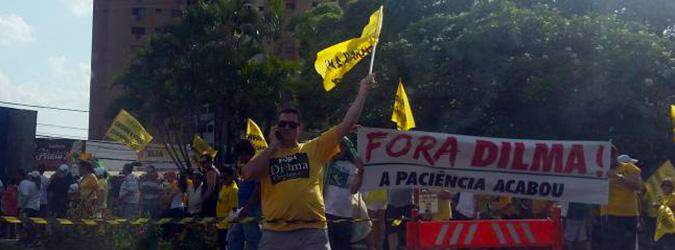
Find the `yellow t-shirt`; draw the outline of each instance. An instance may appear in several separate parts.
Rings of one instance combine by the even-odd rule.
[[[216,215],[219,221],[217,225],[217,229],[229,229],[229,223],[227,219],[224,219],[232,210],[237,208],[238,202],[238,187],[234,181],[229,185],[222,185],[221,190],[220,188],[216,209]]]
[[[639,216],[638,202],[638,193],[625,186],[617,183],[612,179],[610,179],[610,184],[609,201],[604,212],[612,216]],[[616,173],[627,177],[628,175],[635,174],[639,175],[641,171],[638,167],[631,163],[625,163],[627,164],[622,164],[615,169]]]
[[[301,144],[294,148],[281,148],[271,157],[269,166],[261,180],[261,189],[262,211],[265,219],[276,223],[265,222],[263,229],[274,231],[291,231],[304,228],[316,228],[321,229],[327,226],[324,212],[325,208],[322,193],[322,186],[325,166],[334,155],[339,152],[339,139],[334,128],[325,132],[317,138]],[[291,221],[295,223],[284,223]]]
[[[672,194],[664,194],[660,197],[659,198],[659,204],[665,205],[669,207],[674,210],[675,210],[675,194],[671,193]]]
[[[93,174],[89,174],[83,178],[79,186],[79,190],[80,196],[83,202],[87,202],[96,201],[100,188],[98,181],[95,175]]]

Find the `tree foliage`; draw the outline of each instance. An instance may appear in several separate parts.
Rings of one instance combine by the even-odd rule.
[[[314,53],[324,46],[337,41],[333,34],[340,34],[343,38],[358,33],[368,15],[380,4],[385,4],[385,19],[382,42],[377,55],[376,64],[382,86],[374,93],[364,115],[365,125],[391,127],[389,120],[398,78],[404,79],[412,103],[419,130],[499,137],[572,140],[612,140],[620,151],[636,155],[652,163],[673,157],[666,111],[670,95],[674,94],[675,57],[671,53],[673,41],[662,33],[667,17],[650,15],[630,1],[562,1],[361,1],[338,8],[331,8],[333,15],[316,11],[304,19],[310,21],[297,26],[301,36],[305,31],[305,63],[310,64]],[[344,107],[347,103],[336,101],[315,112],[330,112],[337,107]],[[366,62],[349,75],[357,77],[365,74]],[[338,86],[337,91],[350,90],[352,86]],[[318,84],[319,80],[313,75],[307,78]],[[323,35],[325,29],[335,30]]]

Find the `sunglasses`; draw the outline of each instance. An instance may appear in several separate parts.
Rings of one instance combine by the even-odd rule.
[[[294,129],[298,127],[300,125],[296,122],[290,121],[279,121],[277,125],[280,128],[287,128]]]

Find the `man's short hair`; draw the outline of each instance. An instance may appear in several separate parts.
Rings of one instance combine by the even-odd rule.
[[[133,172],[134,166],[134,164],[130,163],[128,163],[123,166],[123,171],[126,171]]]
[[[236,156],[247,155],[254,156],[255,154],[255,149],[253,145],[250,141],[246,140],[242,140],[237,144],[236,144],[234,148],[234,152]]]
[[[278,116],[280,116],[283,114],[295,114],[297,117],[299,122],[301,119],[301,114],[299,110],[291,105],[284,105],[282,106],[281,106],[278,112]]]

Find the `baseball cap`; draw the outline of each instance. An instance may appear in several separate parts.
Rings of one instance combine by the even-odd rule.
[[[639,161],[636,159],[634,159],[629,156],[629,155],[624,154],[617,156],[617,162],[622,163],[636,163]]]

